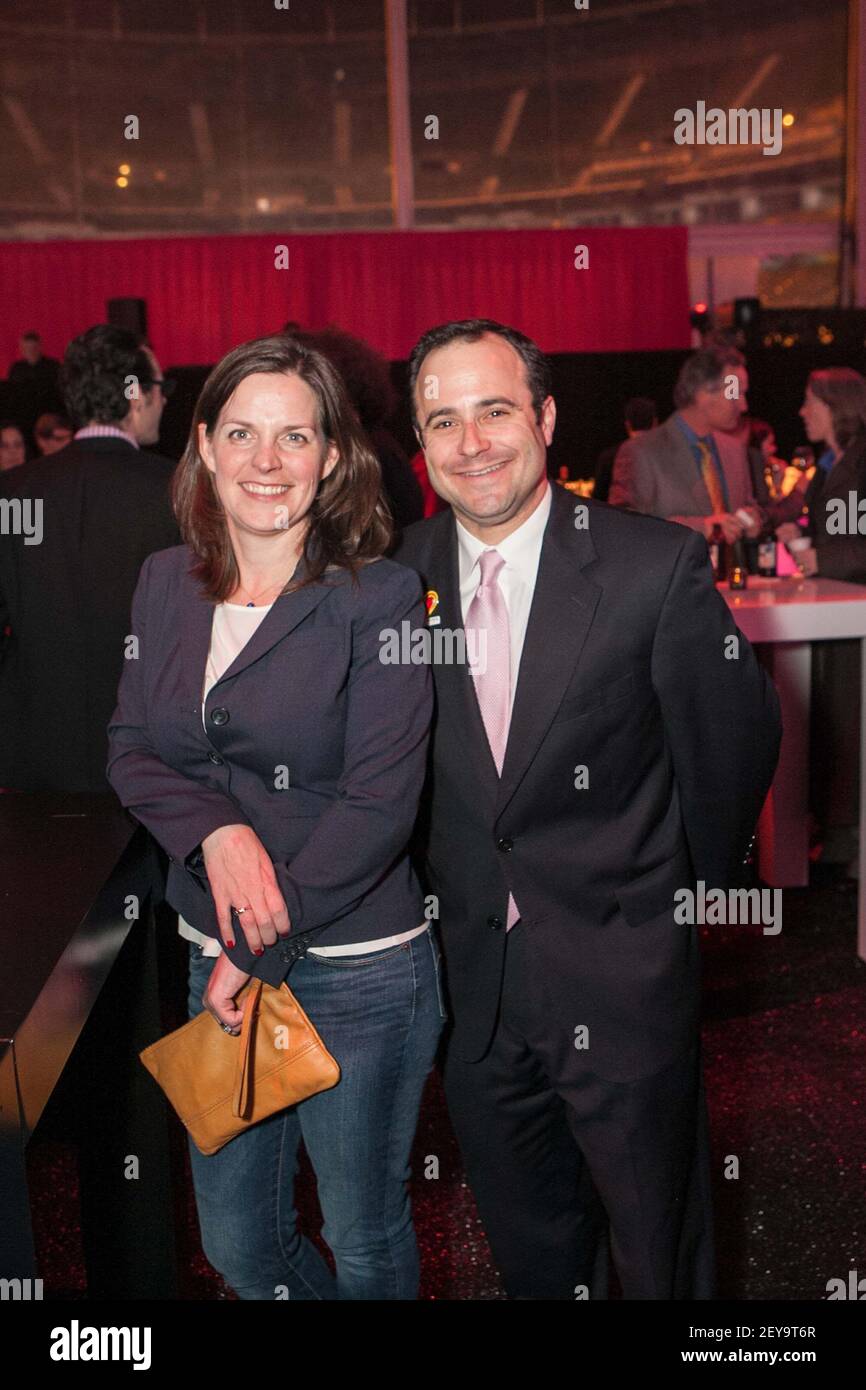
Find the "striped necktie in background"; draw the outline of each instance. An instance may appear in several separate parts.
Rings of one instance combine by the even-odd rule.
[[[698,439],[697,444],[701,460],[701,471],[710,499],[712,514],[717,514],[727,512],[722,485],[712,452],[705,440]]]

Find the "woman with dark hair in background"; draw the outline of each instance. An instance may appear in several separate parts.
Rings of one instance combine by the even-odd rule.
[[[410,634],[424,625],[420,583],[415,573],[382,557],[391,535],[380,501],[380,472],[335,369],[325,356],[283,335],[238,346],[212,370],[197,405],[187,448],[174,477],[174,505],[185,544],[153,554],[142,568],[131,616],[138,658],[126,661],[111,727],[108,776],[120,799],[170,855],[165,898],[181,915],[178,928],[189,941],[189,1013],[207,1009],[225,1030],[237,1034],[242,1019],[235,997],[253,973],[272,985],[287,981],[342,1069],[338,1085],[271,1116],[206,1157],[188,1140],[203,1249],[242,1299],[367,1300],[417,1298],[419,1266],[406,1179],[420,1101],[445,1018],[439,975],[439,951],[406,850],[423,782],[432,699],[428,666],[382,659],[385,633]],[[311,1242],[297,1232],[293,1190],[301,1137],[316,1174],[326,1240],[336,1260],[336,1280]]]
[[[1,420],[0,425],[0,471],[10,470],[26,463],[26,443],[24,433],[13,420]]]
[[[800,411],[810,443],[822,442],[826,445],[805,499],[809,516],[808,531],[813,545],[798,556],[804,574],[864,584],[866,580],[866,535],[858,530],[859,515],[848,517],[849,494],[853,491],[858,499],[866,497],[866,380],[855,370],[844,366],[813,370],[808,379],[803,404]],[[794,539],[804,534],[795,524],[779,528],[777,535],[780,540]]]
[[[290,321],[282,330],[327,357],[340,373],[351,401],[381,466],[383,494],[397,531],[424,517],[424,499],[421,488],[405,453],[385,423],[394,412],[396,401],[387,361],[365,341],[333,325],[317,332],[302,329]]]
[[[788,541],[809,534],[812,544],[796,556],[804,575],[866,584],[866,536],[859,531],[860,514],[856,502],[866,497],[866,379],[847,366],[816,369],[809,376],[800,413],[810,442],[826,444],[806,496],[808,527],[805,532],[795,522],[781,526],[777,538]],[[860,642],[826,640],[813,643],[811,720],[810,803],[823,844],[822,857],[825,861],[847,863],[849,876],[856,873],[857,826],[859,798]],[[855,512],[850,509],[850,493],[855,495]]]

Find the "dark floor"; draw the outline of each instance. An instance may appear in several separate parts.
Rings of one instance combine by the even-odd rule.
[[[723,1299],[825,1299],[828,1278],[845,1278],[852,1267],[866,1274],[866,964],[857,959],[855,944],[856,884],[818,866],[811,890],[784,890],[784,930],[776,937],[762,935],[759,929],[704,928],[705,992],[704,1054],[712,1131],[720,1295]],[[428,1082],[415,1149],[413,1198],[422,1260],[422,1299],[495,1300],[504,1296],[462,1169],[436,1074]],[[82,1297],[86,1288],[77,1223],[76,1150],[37,1132],[27,1151],[39,1267],[49,1297]],[[231,1297],[205,1261],[198,1242],[193,1196],[186,1172],[187,1260],[185,1296],[192,1299]],[[298,1201],[306,1230],[318,1230],[319,1217],[312,1176],[304,1163]],[[434,1154],[439,1160],[439,1180],[424,1180],[425,1159]],[[739,1177],[725,1178],[730,1155],[739,1159]]]

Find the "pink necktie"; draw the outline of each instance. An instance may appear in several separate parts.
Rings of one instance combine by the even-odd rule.
[[[467,636],[474,633],[474,643],[468,653],[472,660],[470,666],[480,711],[497,771],[501,775],[509,731],[511,698],[510,641],[509,616],[498,578],[505,561],[494,548],[482,552],[479,558],[481,581],[468,609],[464,626]],[[520,915],[513,898],[509,895],[506,930],[510,930]]]

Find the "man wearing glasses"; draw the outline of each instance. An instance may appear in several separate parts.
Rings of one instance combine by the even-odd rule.
[[[127,330],[103,324],[92,327],[68,344],[60,377],[67,410],[78,427],[67,447],[2,474],[0,490],[0,787],[8,789],[108,792],[104,771],[107,758],[107,728],[116,700],[132,595],[143,560],[152,552],[180,543],[168,489],[175,464],[147,448],[156,443],[169,383],[164,381],[155,354]]]

